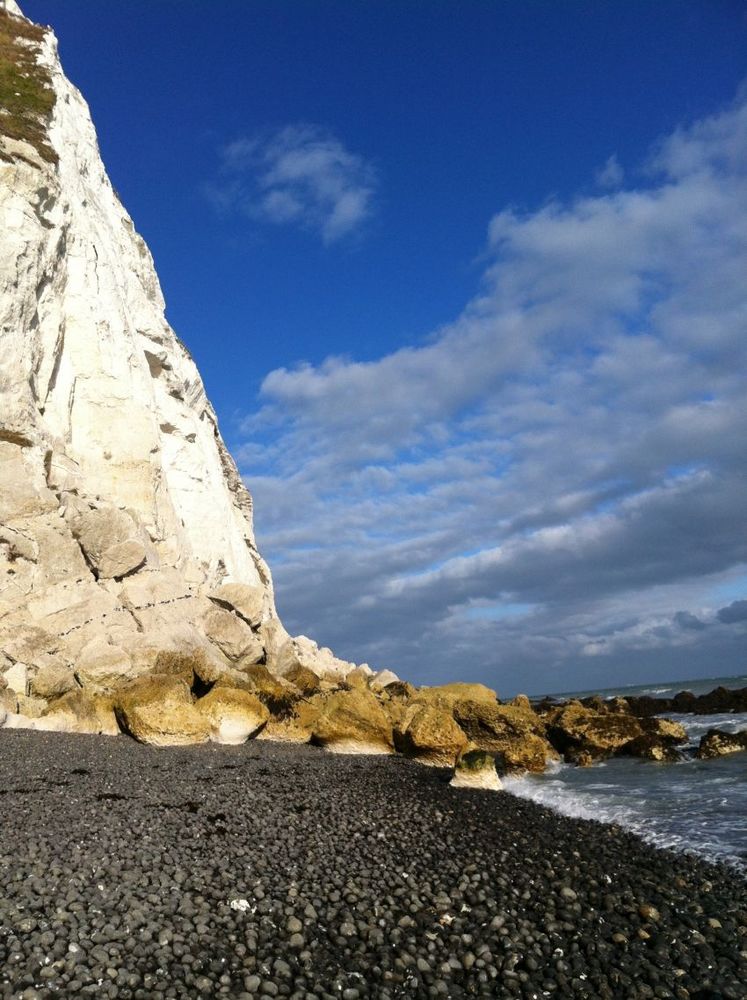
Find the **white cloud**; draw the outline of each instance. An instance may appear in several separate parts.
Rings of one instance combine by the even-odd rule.
[[[242,466],[255,495],[260,539],[275,570],[279,607],[293,629],[313,634],[346,656],[397,669],[416,680],[472,675],[504,689],[568,689],[670,672],[744,670],[743,635],[729,611],[719,619],[714,587],[747,566],[747,338],[747,283],[747,101],[742,98],[731,108],[661,141],[641,185],[545,206],[535,212],[500,211],[489,224],[489,261],[478,293],[459,317],[426,341],[370,362],[331,358],[321,365],[275,370],[263,381],[261,407],[245,421]]]
[[[607,188],[617,188],[623,183],[624,177],[624,171],[616,155],[612,154],[607,160],[604,165],[596,174],[596,182],[600,187]]]
[[[210,187],[210,197],[220,209],[237,208],[252,219],[275,225],[297,225],[318,233],[325,244],[330,244],[360,230],[372,214],[376,187],[376,172],[362,157],[351,152],[331,133],[316,124],[294,124],[259,136],[238,139],[223,149],[221,179]]]

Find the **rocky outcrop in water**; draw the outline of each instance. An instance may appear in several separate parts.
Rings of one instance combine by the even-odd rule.
[[[687,742],[687,733],[682,725],[668,720],[634,715],[622,699],[609,704],[597,698],[583,701],[574,700],[539,711],[546,728],[547,737],[554,747],[567,761],[585,766],[610,756],[637,756],[660,761],[680,759],[677,747]]]
[[[678,693],[670,698],[656,698],[648,696],[631,696],[627,699],[631,712],[641,716],[657,715],[665,713],[719,714],[729,712],[747,712],[747,688],[732,689],[719,686],[709,692],[699,695],[686,690]]]
[[[735,733],[728,732],[714,728],[709,730],[701,738],[696,755],[699,759],[711,759],[747,750],[747,730]]]

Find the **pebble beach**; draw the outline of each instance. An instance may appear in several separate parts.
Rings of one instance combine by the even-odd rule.
[[[83,996],[137,1000],[185,997],[291,997],[295,1000],[491,997],[686,998],[743,1000],[747,995],[747,883],[738,871],[651,846],[617,826],[562,816],[511,794],[449,788],[448,772],[396,757],[332,755],[314,747],[255,741],[238,747],[204,746],[159,750],[119,738],[3,730],[0,738],[0,997],[23,1000]]]

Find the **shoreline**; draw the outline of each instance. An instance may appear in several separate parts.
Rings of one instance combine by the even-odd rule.
[[[331,755],[312,747],[253,741],[243,745],[154,749],[127,739],[2,729],[0,736],[0,801],[4,807],[0,840],[0,997],[28,1000],[77,995],[128,1000],[213,996],[248,999],[281,995],[303,1000],[415,997],[687,997],[743,999],[747,970],[747,882],[735,869],[650,845],[622,827],[567,817],[506,792],[489,793],[448,788],[445,771],[397,757]]]

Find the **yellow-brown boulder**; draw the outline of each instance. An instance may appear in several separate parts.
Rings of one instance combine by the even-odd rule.
[[[543,720],[530,708],[520,705],[491,704],[488,700],[477,701],[464,699],[454,703],[454,718],[475,747],[502,756],[507,768],[511,770],[544,771],[548,760],[557,759],[557,755],[546,738]]]
[[[169,675],[153,675],[137,679],[114,694],[114,707],[120,727],[140,742],[158,746],[168,746],[197,744],[207,742],[211,736],[212,726],[206,715],[198,711],[193,703],[190,688],[184,680]]]
[[[393,749],[393,735],[391,723],[375,695],[367,690],[337,690],[317,697],[321,710],[313,726],[313,741],[331,751],[341,753],[391,753]]]
[[[709,730],[701,738],[696,755],[698,759],[710,759],[747,750],[747,730],[735,733],[731,733],[714,728]]]
[[[449,709],[435,704],[416,704],[405,710],[404,718],[394,727],[394,740],[396,749],[400,752],[432,766],[453,766],[458,756],[468,745],[468,738],[455,720]]]
[[[113,735],[118,735],[120,731],[110,699],[89,694],[79,689],[67,693],[53,701],[36,721],[34,729],[71,733]]]
[[[272,740],[286,743],[305,744],[312,741],[314,726],[321,712],[321,706],[314,701],[301,700],[296,702],[290,711],[281,717],[271,717],[266,725],[256,737],[261,740]]]
[[[616,713],[598,712],[583,705],[577,701],[572,701],[548,712],[545,718],[548,737],[557,750],[571,758],[576,751],[584,750],[596,758],[612,755],[621,750],[626,744],[643,735],[644,731],[639,720],[632,716]]]
[[[270,713],[264,704],[254,695],[249,692],[223,686],[217,686],[195,703],[195,710],[208,721],[210,728],[210,738],[213,742],[231,745],[241,744],[257,734],[267,722]]]
[[[299,696],[297,689],[283,678],[274,677],[264,664],[252,664],[240,669],[236,669],[224,674],[218,681],[217,686],[237,688],[253,694],[265,705],[273,716],[283,717],[291,711]]]
[[[297,663],[284,674],[284,679],[294,685],[302,694],[307,696],[315,693],[321,689],[321,681],[317,674],[309,668]]]
[[[485,703],[489,705],[498,705],[496,692],[481,683],[456,682],[448,684],[418,688],[413,700],[425,702],[441,702],[452,705],[461,701],[467,701]]]

